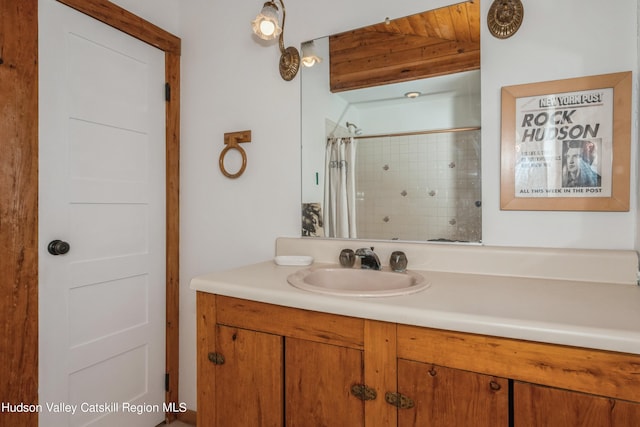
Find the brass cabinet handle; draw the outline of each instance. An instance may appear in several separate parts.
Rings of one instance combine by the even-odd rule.
[[[387,392],[385,395],[385,401],[389,404],[398,408],[403,409],[410,409],[415,406],[415,402],[410,398],[397,392]]]
[[[208,353],[208,360],[216,365],[221,365],[225,363],[225,359],[223,355],[219,353],[215,352],[212,352]]]
[[[354,384],[351,388],[351,394],[356,397],[363,401],[372,400],[377,399],[377,394],[376,390],[363,384]]]

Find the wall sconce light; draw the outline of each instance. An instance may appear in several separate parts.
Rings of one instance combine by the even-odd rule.
[[[295,77],[299,69],[301,59],[298,50],[292,46],[285,49],[283,38],[286,12],[283,0],[277,0],[280,4],[282,8],[282,22],[281,26],[278,17],[278,7],[274,1],[267,1],[263,6],[262,10],[252,22],[252,27],[255,34],[263,40],[272,40],[279,36],[279,46],[281,53],[279,64],[280,74],[284,80],[289,81]]]
[[[505,39],[510,37],[518,31],[523,20],[524,10],[521,0],[494,0],[489,9],[487,17],[487,24],[490,31],[493,36],[500,39]]]
[[[301,61],[303,65],[307,67],[311,67],[317,63],[320,63],[322,60],[322,58],[318,56],[315,50],[315,46],[313,41],[303,42],[301,47],[302,49],[302,57]]]

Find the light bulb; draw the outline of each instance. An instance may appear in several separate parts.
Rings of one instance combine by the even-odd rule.
[[[275,26],[272,21],[264,20],[260,23],[260,30],[264,36],[271,36],[275,31]]]
[[[267,40],[274,39],[279,36],[282,30],[281,29],[278,17],[278,10],[273,2],[267,2],[256,18],[252,23],[253,32],[262,39]]]
[[[301,59],[303,65],[307,67],[311,67],[317,63],[318,62],[320,62],[319,58],[315,56],[312,56],[308,57],[303,57],[302,60]]]
[[[303,65],[307,67],[311,67],[317,63],[320,63],[323,59],[317,55],[315,51],[315,47],[313,41],[309,41],[311,42],[306,42],[302,43],[301,47],[302,51],[302,56],[301,61]]]

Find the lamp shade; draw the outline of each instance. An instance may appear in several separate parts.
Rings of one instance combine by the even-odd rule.
[[[307,67],[311,67],[317,63],[320,63],[323,59],[317,55],[313,41],[308,42],[302,43],[302,56],[301,61],[303,65]]]
[[[266,2],[261,11],[252,23],[253,32],[260,38],[266,40],[276,39],[280,34],[282,30],[279,22],[278,9],[274,2]]]

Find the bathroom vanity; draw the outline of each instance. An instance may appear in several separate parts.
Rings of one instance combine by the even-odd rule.
[[[302,267],[278,266],[271,261],[194,278],[190,286],[197,291],[198,343],[198,426],[277,426],[352,425],[369,426],[550,425],[636,426],[640,417],[640,288],[636,285],[637,255],[631,251],[570,251],[412,244],[375,242],[381,261],[400,245],[409,258],[409,267],[429,279],[430,287],[416,294],[379,298],[358,298],[318,294],[289,286],[286,278]],[[339,251],[354,242],[316,240],[311,246],[305,239],[278,239],[276,255],[301,254],[314,256],[316,264],[336,262]]]

